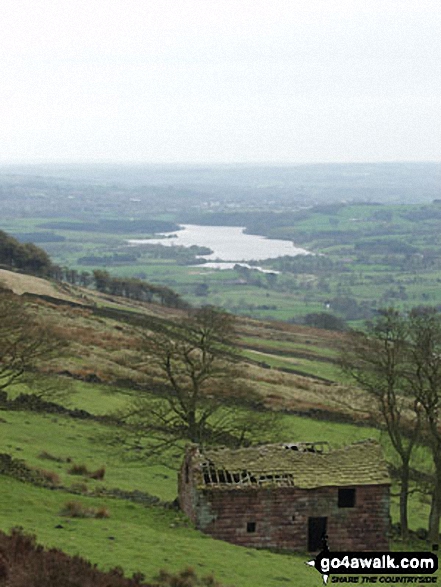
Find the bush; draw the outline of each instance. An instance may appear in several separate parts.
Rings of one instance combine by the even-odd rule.
[[[44,480],[53,485],[60,485],[61,481],[59,475],[55,472],[49,470],[41,469],[36,469],[41,476],[42,476]]]
[[[94,471],[89,471],[86,465],[82,464],[74,464],[68,469],[68,473],[72,475],[86,476],[92,479],[97,480],[103,480],[105,475],[106,470],[104,466],[103,466],[98,469]]]
[[[100,480],[100,481],[104,479],[105,473],[106,471],[104,466],[96,470],[96,471],[89,473],[89,476],[91,479]]]
[[[154,584],[154,587],[222,587],[221,584],[216,581],[212,575],[200,578],[198,578],[193,568],[188,567],[177,574],[172,574],[162,569],[156,579],[158,582]]]
[[[103,506],[96,509],[94,517],[98,519],[101,519],[108,518],[110,514],[109,513],[108,509],[105,507]]]
[[[308,326],[329,330],[342,331],[346,329],[346,325],[345,321],[341,318],[334,315],[330,313],[322,312],[312,313],[308,314],[303,317],[303,323]]]
[[[80,464],[74,464],[68,469],[68,473],[72,475],[81,475],[85,476],[90,474],[90,473],[86,465]]]
[[[101,507],[97,508],[84,506],[81,502],[75,501],[70,501],[65,504],[63,509],[61,510],[60,514],[64,516],[76,518],[94,518],[101,519],[109,517],[109,512],[106,507]]]

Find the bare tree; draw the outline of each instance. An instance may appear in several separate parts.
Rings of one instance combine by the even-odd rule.
[[[241,373],[235,341],[234,316],[210,306],[190,312],[186,318],[166,327],[163,332],[141,332],[142,365],[155,368],[160,382],[158,393],[154,398],[139,397],[120,417],[142,436],[149,437],[154,444],[154,449],[160,452],[169,445],[183,440],[200,443],[227,443],[240,444],[251,440],[251,436],[258,430],[262,434],[274,427],[273,416],[258,410],[244,412],[243,405],[259,408],[260,400],[240,378]]]
[[[386,429],[392,445],[400,460],[400,521],[402,538],[408,537],[408,503],[411,454],[420,436],[422,421],[418,401],[409,384],[406,374],[408,370],[409,334],[408,320],[394,309],[381,310],[375,321],[367,323],[364,331],[350,333],[344,345],[341,360],[344,371],[352,376],[360,388],[366,391],[373,401],[372,411],[379,415]]]
[[[441,404],[441,314],[434,308],[415,308],[409,315],[409,326],[410,338],[408,368],[406,373],[416,399],[420,405],[425,417],[425,438],[431,451],[435,477],[433,486],[431,506],[429,517],[429,540],[437,544],[439,540],[439,527],[441,515],[441,416],[440,412]]]
[[[42,361],[46,361],[59,354],[65,343],[58,338],[50,328],[39,323],[35,316],[31,314],[21,298],[6,290],[0,290],[0,389],[2,390],[21,379],[28,377],[32,372],[37,370]]]

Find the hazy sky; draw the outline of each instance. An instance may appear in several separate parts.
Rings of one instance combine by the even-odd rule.
[[[0,162],[39,161],[198,162],[279,162],[441,160],[441,0],[0,0]]]

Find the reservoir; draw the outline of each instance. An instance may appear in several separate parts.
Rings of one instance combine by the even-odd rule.
[[[246,234],[243,227],[221,226],[181,225],[181,230],[170,233],[164,233],[161,238],[145,239],[130,239],[129,244],[160,244],[164,246],[181,246],[188,247],[195,245],[207,247],[213,252],[208,255],[200,256],[200,258],[210,261],[238,262],[255,261],[283,256],[292,256],[310,254],[307,250],[297,247],[290,241],[286,240],[270,239],[257,235]],[[222,264],[216,263],[220,269]],[[208,263],[204,266],[214,266]]]

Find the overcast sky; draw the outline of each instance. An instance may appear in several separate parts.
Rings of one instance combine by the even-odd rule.
[[[46,161],[187,162],[247,162],[288,163],[348,161],[439,161],[441,157],[441,0],[0,0],[0,162]]]

